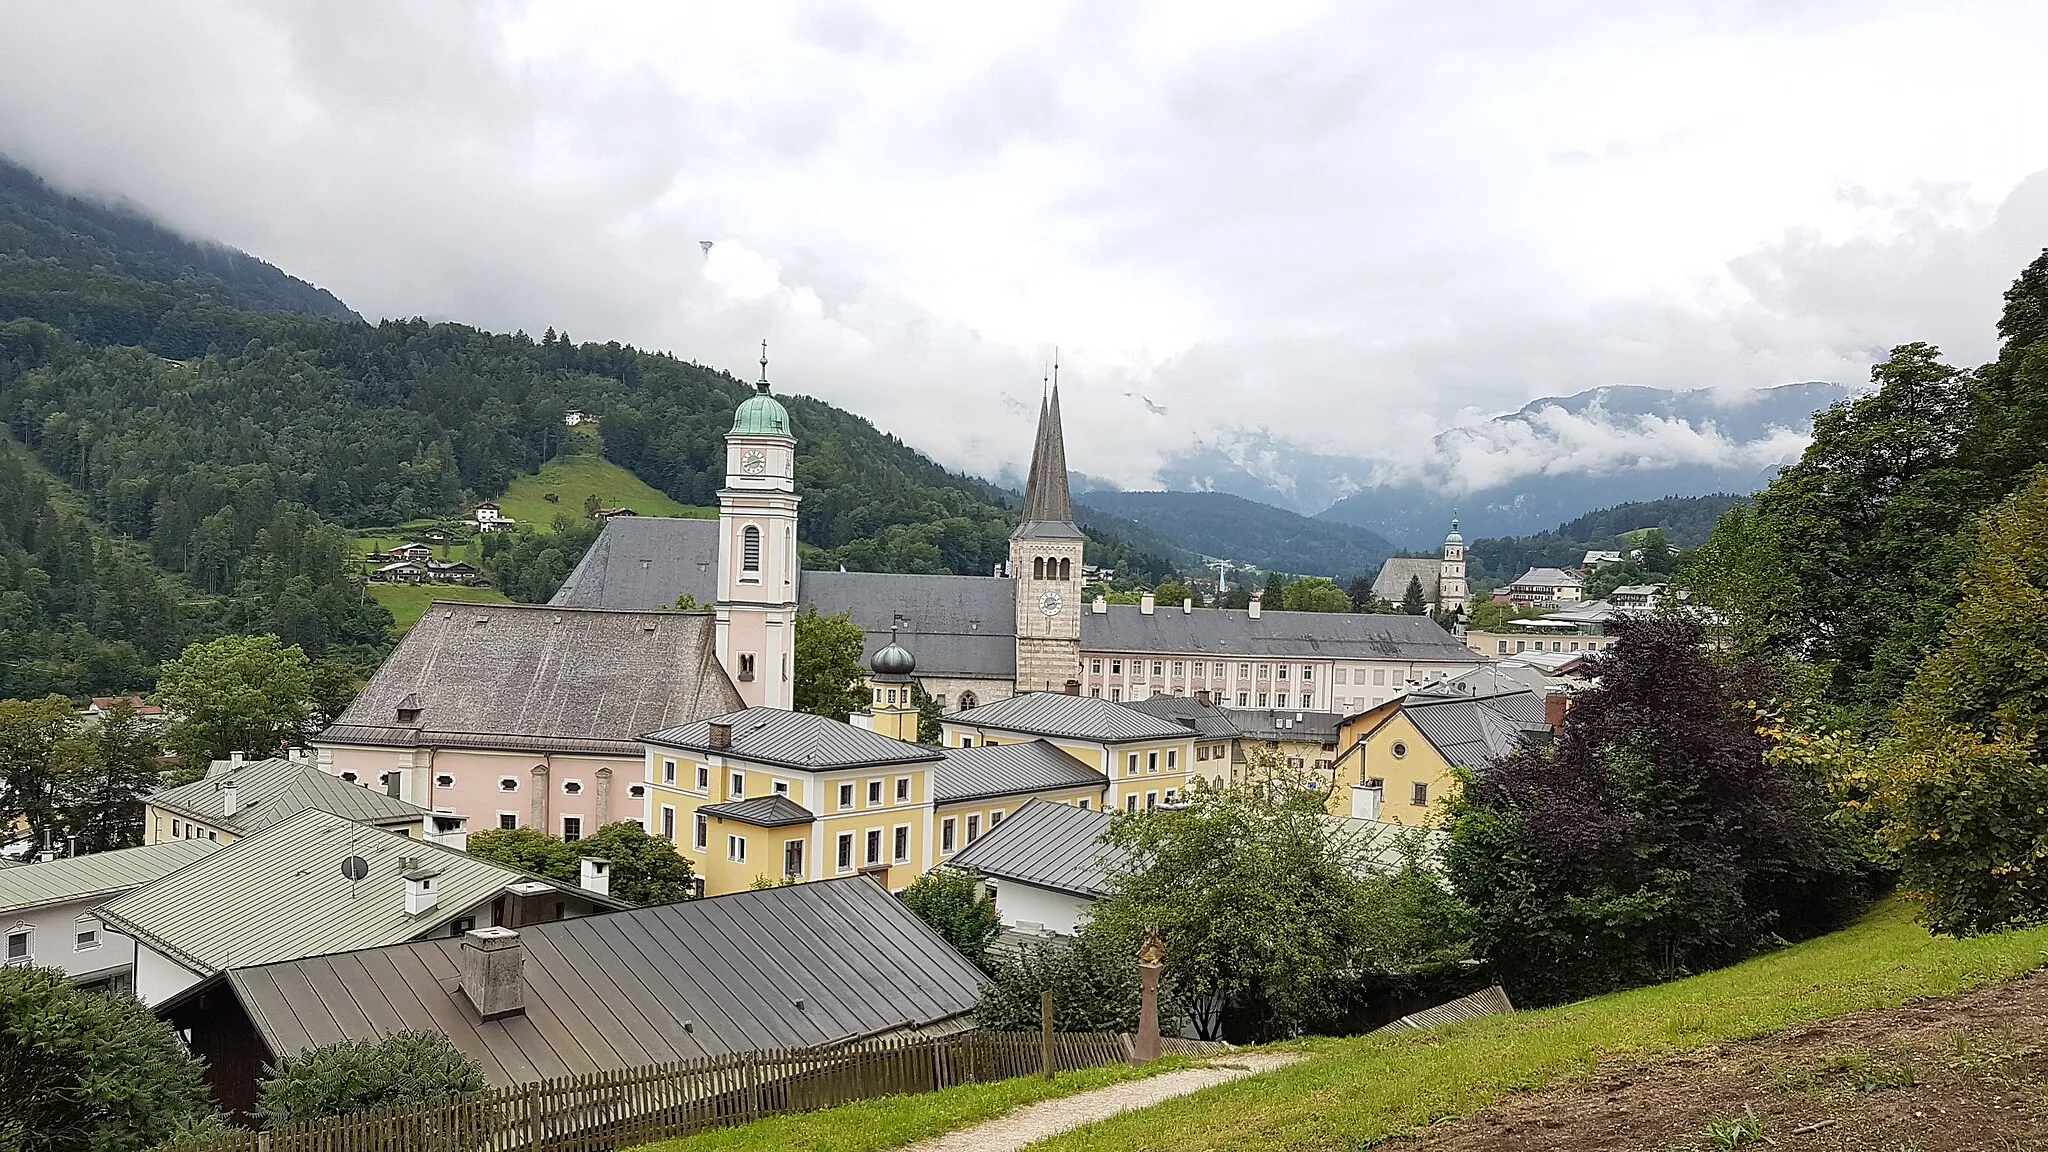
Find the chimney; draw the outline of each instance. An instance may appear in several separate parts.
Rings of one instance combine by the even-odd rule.
[[[448,809],[435,809],[430,815],[427,822],[427,830],[423,838],[431,842],[459,851],[467,851],[466,816],[457,814]]]
[[[1212,696],[1210,689],[1202,688],[1195,691],[1195,698],[1198,704],[1204,707],[1209,707],[1212,703]]]
[[[1569,696],[1561,692],[1552,692],[1545,695],[1545,721],[1553,734],[1561,734],[1565,718],[1571,703]]]
[[[594,857],[582,857],[580,863],[580,884],[581,888],[596,895],[608,897],[610,884],[609,871],[611,862],[607,859]]]
[[[730,749],[732,745],[732,727],[730,723],[718,721],[711,721],[708,726],[708,744],[715,749]]]
[[[1256,590],[1251,593],[1248,609],[1248,618],[1254,620],[1260,619],[1262,606],[1263,590]]]
[[[1151,615],[1155,614],[1156,604],[1154,593],[1148,590],[1141,594],[1140,609],[1142,615]]]
[[[1097,596],[1091,603],[1091,611],[1096,614],[1107,614],[1108,601],[1105,594],[1102,596]]]
[[[229,753],[229,761],[230,765],[239,765],[245,762],[246,752],[242,750],[234,750]]]
[[[1192,610],[1192,598],[1184,598],[1182,602],[1182,606],[1184,614],[1191,614]]]
[[[518,931],[495,926],[472,930],[464,934],[459,963],[459,987],[480,1016],[485,1021],[524,1013],[523,946]]]
[[[231,776],[224,780],[220,787],[223,818],[233,818],[239,812],[239,804],[237,784],[235,779]]]
[[[440,872],[435,869],[422,869],[405,872],[405,908],[407,915],[416,917],[435,910],[438,905],[438,893],[436,882]]]

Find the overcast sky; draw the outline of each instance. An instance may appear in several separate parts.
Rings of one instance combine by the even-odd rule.
[[[1417,466],[1432,433],[1547,396],[1613,383],[1742,389],[1809,379],[1859,381],[1889,345],[1927,338],[1967,363],[1989,356],[2000,293],[2048,236],[2048,135],[2034,131],[2048,4],[1954,2],[1343,3],[743,4],[0,0],[0,149],[70,188],[124,195],[176,227],[241,247],[332,290],[368,317],[417,315],[657,347],[750,376],[764,336],[778,386],[843,404],[952,465],[990,475],[1023,462],[1044,359],[1061,344],[1071,466],[1141,486],[1164,452],[1260,430],[1322,450]]]

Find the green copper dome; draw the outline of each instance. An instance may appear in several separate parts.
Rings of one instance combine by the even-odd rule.
[[[1464,540],[1458,529],[1458,520],[1454,518],[1451,524],[1451,530],[1445,540],[1445,544],[1463,544]]]
[[[871,659],[870,664],[872,671],[878,675],[907,676],[916,670],[915,660],[909,651],[892,641],[889,645],[877,651]]]
[[[745,401],[737,407],[730,434],[770,436],[790,436],[789,416],[785,408],[764,389]]]

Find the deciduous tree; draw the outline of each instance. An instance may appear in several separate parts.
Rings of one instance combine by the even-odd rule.
[[[1318,577],[1309,577],[1293,581],[1283,590],[1284,609],[1292,611],[1335,613],[1350,612],[1352,608],[1351,598],[1330,579]]]
[[[820,615],[812,605],[795,618],[792,709],[843,720],[853,713],[865,709],[870,701],[862,660],[866,634],[845,615]]]
[[[975,963],[985,965],[990,948],[1002,929],[993,901],[983,898],[980,884],[973,876],[947,869],[936,869],[921,876],[903,891],[901,898],[906,907],[942,938]]]
[[[163,666],[156,696],[172,717],[165,744],[183,758],[187,769],[204,769],[207,763],[239,750],[256,757],[271,756],[303,737],[311,711],[311,680],[307,658],[301,648],[282,645],[274,635],[225,637],[186,648],[179,657]]]
[[[571,846],[579,856],[596,856],[610,861],[610,894],[617,899],[640,906],[680,902],[694,896],[693,871],[690,861],[678,853],[671,842],[651,835],[634,821],[622,821],[604,826]]]

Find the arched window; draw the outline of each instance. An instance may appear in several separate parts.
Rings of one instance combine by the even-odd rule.
[[[1071,580],[1071,560],[1068,558],[1061,558],[1058,562],[1058,580],[1065,581]]]
[[[742,536],[742,572],[759,574],[761,568],[761,534],[759,528],[749,525],[744,528]]]
[[[1045,577],[1045,561],[1043,557],[1034,557],[1033,562],[1033,580],[1043,580]]]
[[[960,699],[960,707],[962,711],[972,710],[977,707],[978,703],[977,697],[975,693],[971,691],[966,691],[961,694]]]

